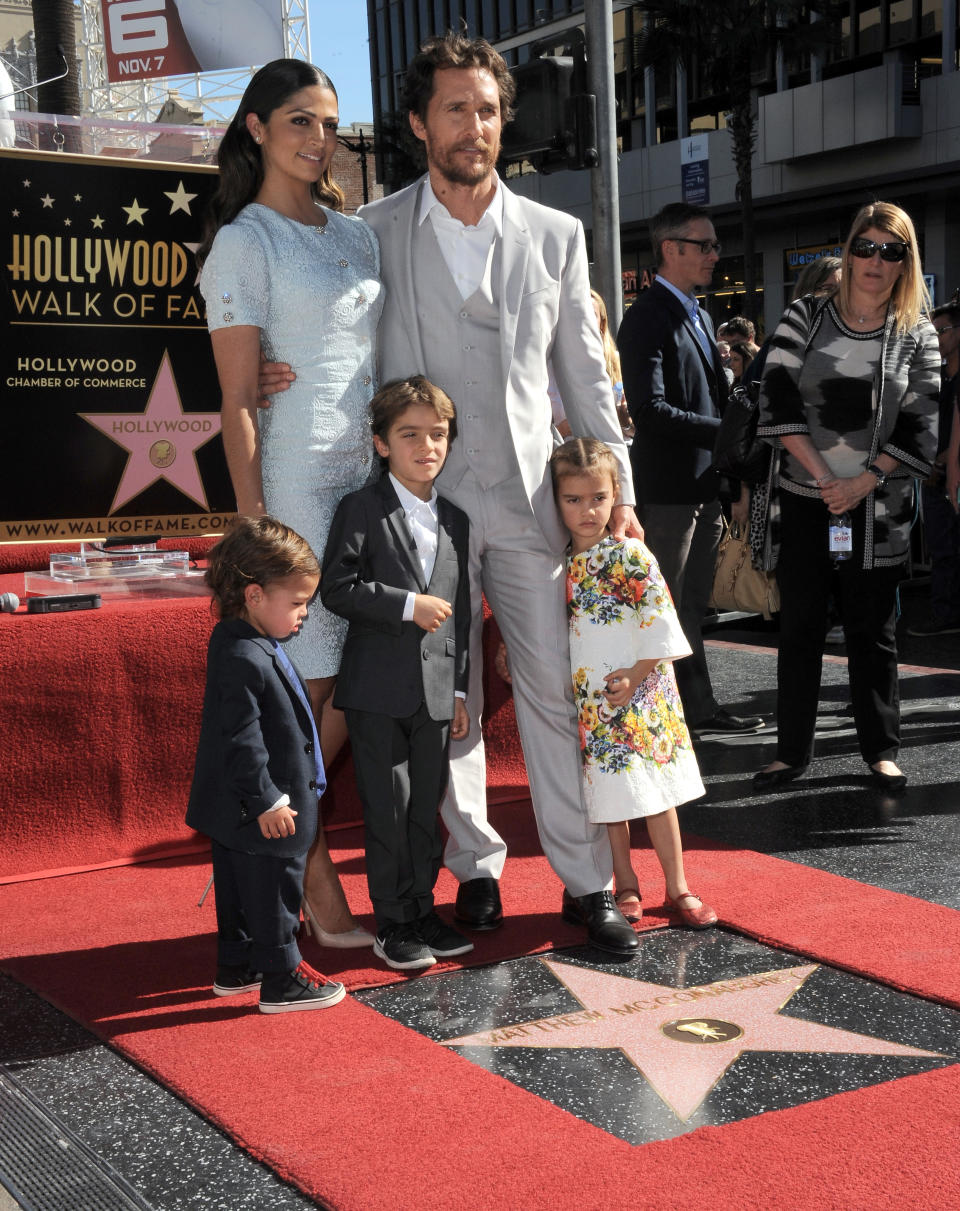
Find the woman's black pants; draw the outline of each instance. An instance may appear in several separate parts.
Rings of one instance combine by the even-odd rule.
[[[791,766],[805,765],[812,759],[829,599],[833,593],[845,634],[851,696],[860,752],[870,766],[884,759],[895,760],[899,750],[899,693],[895,634],[897,585],[903,574],[903,565],[863,571],[865,508],[862,504],[853,511],[853,553],[849,559],[833,565],[828,552],[828,511],[821,501],[780,492],[782,516],[781,547],[776,573],[781,595],[777,701],[778,759]]]

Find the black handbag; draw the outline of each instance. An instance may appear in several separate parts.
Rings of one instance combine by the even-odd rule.
[[[731,388],[713,450],[713,467],[719,473],[752,485],[766,481],[770,461],[771,447],[756,437],[759,409],[759,394],[752,394],[743,384]],[[756,388],[760,384],[751,384]]]

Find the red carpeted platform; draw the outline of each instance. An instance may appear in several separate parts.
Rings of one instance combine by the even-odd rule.
[[[0,823],[0,965],[175,1090],[252,1153],[325,1206],[345,1210],[587,1211],[630,1204],[652,1211],[709,1205],[720,1210],[948,1207],[960,1204],[956,1143],[960,1120],[960,1065],[634,1149],[350,999],[324,1014],[261,1016],[253,997],[222,1002],[210,994],[215,942],[213,902],[196,907],[210,870],[199,841],[181,824],[199,715],[206,639],[212,624],[205,600],[119,605],[68,619],[0,615],[0,721],[7,750]],[[960,1008],[960,913],[759,854],[687,838],[687,868],[692,884],[717,907],[724,925],[766,942]],[[527,802],[500,802],[494,813],[512,851],[502,892],[508,921],[502,930],[477,937],[471,964],[582,943],[583,934],[559,920],[560,885],[540,855]],[[526,785],[509,695],[488,666],[491,798],[514,799]],[[356,988],[405,979],[379,965],[369,952],[327,952],[305,942],[307,959]],[[340,829],[328,838],[351,904],[362,918],[368,911],[359,829]],[[669,923],[654,855],[643,849],[636,854],[650,928]],[[324,804],[328,820],[347,820],[357,810],[347,761]],[[445,871],[437,888],[440,905],[451,903],[456,888]],[[101,867],[66,877],[33,878],[63,867]],[[144,862],[151,854],[180,847],[178,857]],[[497,639],[490,623],[488,661]]]
[[[960,1065],[644,1147],[633,1148],[351,1000],[321,1014],[263,1017],[255,1012],[255,996],[224,1002],[209,994],[214,951],[213,906],[195,907],[210,868],[196,857],[0,887],[4,969],[96,1032],[177,1092],[277,1172],[329,1207],[346,1209],[467,1208],[607,1208],[628,1200],[650,1211],[704,1204],[725,1209],[953,1206],[960,1194],[954,1147],[960,1120]],[[945,1003],[960,1005],[960,913],[779,860],[687,839],[689,876],[716,905],[726,925]],[[583,939],[558,919],[559,885],[536,850],[528,805],[497,808],[497,821],[512,843],[503,896],[509,918],[503,929],[480,938],[471,960],[481,963]],[[366,953],[325,951],[305,943],[307,958],[356,985],[396,980]],[[357,838],[340,832],[332,839],[354,844],[334,852],[349,898],[357,911],[366,907]],[[663,892],[651,852],[640,850],[636,857],[647,903],[658,904]],[[440,901],[452,900],[453,886],[446,875],[440,885]]]
[[[214,622],[207,597],[182,599],[106,601],[101,609],[65,614],[0,613],[0,729],[5,745],[4,776],[0,792],[0,880],[31,878],[46,873],[139,861],[164,854],[205,849],[207,843],[183,824],[200,721],[207,641]],[[489,672],[491,758],[488,764],[488,784],[493,798],[526,794],[526,775],[516,736],[512,699],[501,679]],[[333,764],[322,809],[327,827],[358,821],[362,814],[348,757]],[[23,595],[23,573],[0,577],[0,591]],[[488,617],[488,653],[498,642],[494,621]]]

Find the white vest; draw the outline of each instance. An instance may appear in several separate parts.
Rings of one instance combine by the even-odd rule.
[[[494,239],[481,284],[470,298],[463,300],[445,261],[430,221],[417,225],[413,245],[414,287],[419,327],[422,334],[427,377],[449,395],[457,409],[458,435],[451,448],[437,488],[455,487],[468,469],[486,489],[517,474],[519,470],[505,408],[505,385],[502,367],[499,300],[502,255],[500,238]]]

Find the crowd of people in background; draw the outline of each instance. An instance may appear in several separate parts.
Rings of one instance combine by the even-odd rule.
[[[465,932],[500,928],[506,845],[487,815],[483,731],[483,598],[501,628],[542,850],[563,886],[559,909],[596,947],[625,958],[635,953],[642,898],[630,859],[630,819],[645,818],[671,902],[685,925],[706,929],[718,918],[686,885],[676,807],[703,793],[693,741],[758,733],[766,722],[716,700],[702,636],[724,516],[751,528],[755,561],[781,584],[776,760],[754,776],[756,790],[771,791],[801,776],[811,761],[821,658],[832,607],[843,624],[858,742],[873,781],[900,789],[895,597],[909,551],[913,481],[924,480],[924,515],[935,572],[929,635],[959,629],[957,523],[960,302],[929,311],[913,224],[898,206],[877,202],[857,214],[840,255],[805,266],[785,314],[762,346],[753,320],[734,315],[716,329],[701,303],[722,251],[707,209],[671,202],[649,224],[656,277],[612,334],[604,301],[590,286],[583,227],[574,218],[511,193],[495,173],[503,127],[512,115],[514,84],[504,59],[485,41],[451,33],[425,43],[407,70],[405,104],[428,167],[419,181],[347,218],[330,171],[338,121],[337,92],[322,70],[291,60],[274,61],[255,74],[219,149],[220,179],[201,252],[202,286],[221,387],[224,444],[241,519],[212,555],[210,579],[221,620],[211,641],[203,726],[188,820],[214,838],[219,941],[214,992],[224,997],[259,987],[263,1013],[333,1006],[344,989],[303,963],[296,940],[301,914],[323,945],[372,948],[389,967],[414,971],[473,949]],[[352,917],[324,841],[316,803],[348,727],[364,814],[368,883],[377,933]],[[757,439],[771,448],[767,481],[748,484],[718,475],[713,450],[731,389],[757,402]],[[432,892],[442,861],[459,880],[452,925],[435,911]]]

